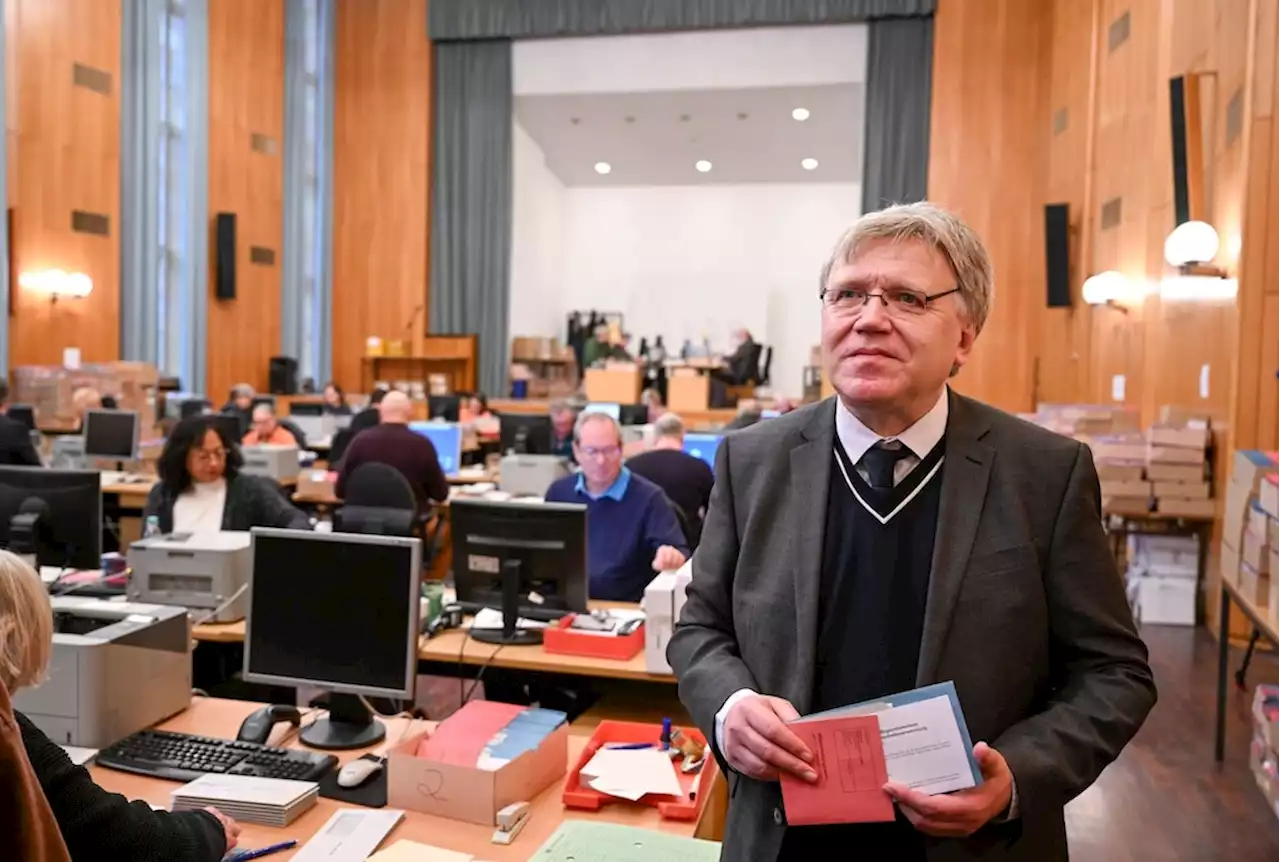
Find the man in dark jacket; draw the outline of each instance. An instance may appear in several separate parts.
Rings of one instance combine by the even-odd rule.
[[[8,383],[0,379],[0,465],[25,466],[41,466],[41,462],[32,442],[30,431],[26,426],[3,415],[8,410],[9,388]]]

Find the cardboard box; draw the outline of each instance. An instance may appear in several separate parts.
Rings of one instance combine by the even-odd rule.
[[[1273,518],[1269,518],[1266,523],[1267,544],[1274,550],[1280,547],[1280,522]]]
[[[429,733],[415,735],[390,750],[387,760],[387,803],[389,807],[416,811],[487,826],[496,826],[496,813],[509,804],[520,801],[531,801],[543,790],[562,779],[567,772],[568,758],[568,725],[564,724],[551,733],[536,750],[526,752],[499,769],[491,771],[428,760],[414,755],[419,744]]]
[[[1146,478],[1154,482],[1170,482],[1191,483],[1202,482],[1204,478],[1204,465],[1193,466],[1174,464],[1151,464],[1146,467]]]
[[[1276,472],[1278,466],[1273,456],[1269,453],[1258,450],[1236,450],[1232,464],[1231,477],[1231,482],[1246,485],[1252,494],[1256,494],[1263,477],[1270,473]]]
[[[1242,562],[1250,566],[1260,574],[1264,576],[1272,574],[1270,567],[1270,549],[1267,544],[1265,536],[1248,529],[1243,532],[1242,546],[1240,550],[1240,557]]]
[[[1145,575],[1138,580],[1139,621],[1144,624],[1194,625],[1195,621],[1197,585],[1194,579],[1164,577]]]
[[[1137,436],[1127,435],[1125,436],[1097,437],[1090,440],[1089,445],[1096,461],[1140,462],[1146,459],[1147,453],[1147,446],[1145,440]]]
[[[1273,518],[1280,518],[1280,488],[1278,484],[1280,478],[1277,474],[1273,473],[1267,475],[1260,484],[1258,495],[1259,504],[1264,511]]]
[[[1206,427],[1162,425],[1155,425],[1150,428],[1147,435],[1149,442],[1154,446],[1194,449],[1203,452],[1208,442],[1208,431]]]
[[[1257,533],[1264,538],[1268,536],[1269,523],[1272,519],[1261,509],[1256,500],[1251,503],[1246,515],[1246,529]],[[1274,544],[1267,540],[1267,544]]]
[[[1158,445],[1151,444],[1147,450],[1147,459],[1149,463],[1192,465],[1204,464],[1204,451],[1200,449],[1191,449]]]
[[[296,491],[300,496],[315,497],[335,497],[335,484],[331,479],[331,475],[327,470],[308,469],[300,471],[298,477]]]
[[[1204,500],[1209,498],[1209,483],[1201,481],[1202,482],[1155,482],[1152,486],[1153,494],[1158,498],[1189,499]]]
[[[1219,558],[1219,575],[1221,579],[1238,585],[1239,579],[1240,558],[1238,551],[1225,545],[1220,545]]]
[[[1132,568],[1142,573],[1167,577],[1197,578],[1199,569],[1199,539],[1195,536],[1168,536],[1134,535],[1128,538],[1128,554]]]
[[[1277,578],[1270,578],[1270,588],[1268,600],[1268,615],[1271,623],[1274,627],[1280,617],[1280,583]]]
[[[1101,493],[1103,497],[1128,497],[1136,499],[1150,497],[1152,488],[1151,483],[1145,481],[1125,482],[1112,482],[1100,482]]]
[[[1248,514],[1254,499],[1253,486],[1245,482],[1233,481],[1227,485],[1224,502],[1222,542],[1239,551],[1243,538],[1243,533],[1247,526]]]
[[[1270,581],[1266,574],[1260,572],[1242,559],[1239,569],[1238,578],[1235,583],[1243,597],[1257,608],[1265,607],[1269,603],[1271,586]]]
[[[1139,517],[1144,516],[1150,513],[1151,502],[1149,497],[1112,497],[1102,496],[1102,508],[1105,514],[1124,515]]]
[[[673,632],[674,623],[678,621],[685,601],[687,587],[691,579],[691,562],[687,561],[678,571],[659,574],[651,580],[644,591],[641,606],[646,615],[645,630],[645,658],[646,670],[651,673],[670,673],[671,669],[666,657],[666,649]]]
[[[1216,509],[1216,501],[1211,499],[1203,500],[1174,499],[1158,499],[1156,510],[1159,514],[1171,517],[1202,519],[1213,519]]]
[[[1142,465],[1111,462],[1096,463],[1096,468],[1100,482],[1104,484],[1111,482],[1136,482],[1144,480],[1144,469]]]

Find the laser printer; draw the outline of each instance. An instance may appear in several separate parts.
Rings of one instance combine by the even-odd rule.
[[[70,596],[51,598],[55,631],[48,677],[40,686],[18,691],[13,704],[57,744],[101,748],[188,708],[191,697],[190,625],[185,609],[157,605]]]
[[[238,531],[176,533],[142,539],[131,544],[127,556],[132,573],[129,579],[128,600],[183,607],[198,612],[222,609],[207,621],[226,622],[244,619],[247,600],[245,594],[251,568],[250,533]]]
[[[558,479],[569,474],[567,462],[562,456],[508,454],[500,460],[499,489],[514,496],[544,496],[550,485]]]
[[[247,474],[271,479],[279,483],[295,481],[300,471],[299,462],[299,449],[295,446],[273,444],[243,445],[241,451],[244,463],[242,471]]]

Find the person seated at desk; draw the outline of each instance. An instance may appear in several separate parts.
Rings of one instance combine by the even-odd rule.
[[[726,432],[746,428],[756,424],[762,419],[763,411],[761,403],[753,399],[742,399],[738,405],[738,411],[734,418],[723,427]]]
[[[551,403],[549,410],[552,426],[551,454],[567,458],[572,462],[575,461],[574,442],[574,430],[578,412],[567,401],[556,401]]]
[[[9,694],[4,680],[0,678],[0,858],[22,860],[26,862],[70,862],[70,855],[56,820],[28,758]]]
[[[146,801],[131,801],[97,786],[85,768],[73,764],[66,753],[21,712],[13,711],[25,753],[52,812],[72,860],[129,860],[133,862],[218,862],[228,850],[234,848],[241,828],[235,821],[215,809],[178,813],[154,811]],[[14,554],[0,550],[0,687],[10,693],[42,681],[52,653],[52,612],[47,592],[36,572]],[[12,780],[7,769],[0,780]]]
[[[6,381],[0,379],[0,465],[41,467],[41,462],[33,444],[30,430],[24,425],[11,419],[6,415],[9,401],[9,387]]]
[[[709,503],[715,476],[706,461],[683,452],[685,429],[683,421],[676,414],[668,413],[659,418],[653,425],[654,440],[653,448],[630,458],[626,464],[633,474],[646,478],[662,489],[669,499],[683,511],[690,532],[689,539],[691,547],[696,547],[703,518]]]
[[[382,463],[393,467],[407,479],[412,488],[420,510],[424,511],[430,501],[446,501],[449,495],[448,482],[440,465],[437,451],[429,439],[408,429],[413,405],[406,394],[394,390],[382,398],[379,405],[380,424],[362,432],[352,440],[345,453],[335,487],[336,497],[343,498],[351,474],[365,463]]]
[[[733,339],[735,346],[733,353],[726,357],[724,367],[714,372],[712,376],[726,384],[736,386],[752,384],[758,382],[761,346],[755,342],[750,332],[745,327],[734,332]]]
[[[246,383],[239,383],[232,387],[228,402],[222,407],[220,412],[227,415],[236,415],[239,419],[242,434],[248,430],[252,421],[253,399],[256,393],[253,387]]]
[[[276,417],[274,407],[266,403],[259,403],[252,411],[253,426],[243,437],[241,443],[246,446],[259,445],[277,445],[298,447],[299,443],[293,434],[279,423]]]
[[[578,417],[574,431],[574,450],[582,472],[554,481],[545,495],[546,502],[586,504],[587,510],[589,595],[596,599],[637,602],[642,598],[644,589],[657,572],[680,568],[690,552],[673,505],[661,488],[623,466],[621,429],[616,420],[604,413],[586,412]]]
[[[311,529],[306,516],[285,500],[276,485],[268,479],[242,474],[243,459],[233,440],[225,438],[209,416],[194,416],[179,422],[165,443],[158,465],[159,481],[148,493],[143,518],[156,515],[161,533],[183,532],[246,531],[256,526],[302,529]]]
[[[662,397],[658,389],[650,387],[641,392],[640,403],[646,407],[646,424],[656,423],[662,416],[666,415],[667,410],[663,402]]]
[[[344,392],[335,382],[331,381],[324,386],[322,397],[323,401],[323,410],[325,415],[346,416],[352,415],[353,411],[346,401]]]

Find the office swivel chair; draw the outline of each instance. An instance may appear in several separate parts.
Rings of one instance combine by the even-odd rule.
[[[340,532],[420,537],[423,542],[423,566],[428,568],[433,558],[440,519],[430,512],[419,514],[417,501],[408,480],[395,468],[383,463],[368,463],[357,468],[346,482],[343,504],[334,514],[334,530]]]
[[[772,346],[766,346],[763,350],[763,358],[759,365],[758,378],[758,383],[761,387],[770,385],[771,363],[773,354],[773,350]]]
[[[301,428],[291,420],[284,418],[279,418],[277,421],[280,426],[284,428],[292,434],[300,449],[307,449],[307,440],[305,435]]]

